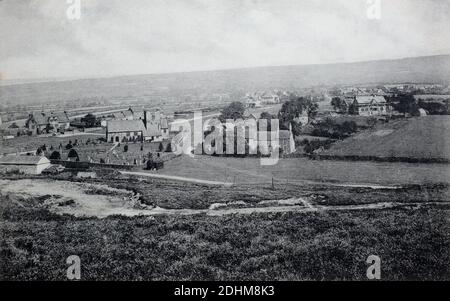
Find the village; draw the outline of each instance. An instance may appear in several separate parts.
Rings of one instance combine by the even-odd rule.
[[[14,295],[41,289],[46,297],[59,283],[77,287],[117,280],[102,291],[132,293],[139,287],[152,296],[212,299],[217,296],[285,296],[305,294],[309,287],[314,296],[329,292],[321,283],[317,289],[309,283],[346,281],[382,283],[389,281],[434,282],[450,280],[450,40],[449,29],[450,1],[315,0],[311,1],[226,0],[148,1],[52,0],[0,1],[0,255],[0,278]],[[33,282],[31,290],[16,282]],[[133,288],[123,290],[120,282]]]
[[[239,154],[232,151],[232,157],[270,156],[275,151],[285,158],[300,157],[318,157],[338,141],[344,140],[362,130],[370,129],[381,123],[420,116],[449,114],[450,95],[445,94],[450,88],[438,85],[413,85],[405,84],[370,87],[346,87],[309,90],[306,95],[288,91],[258,92],[248,93],[240,100],[204,112],[201,122],[201,128],[207,129],[206,125],[212,118],[240,120],[247,126],[251,123],[258,126],[253,136],[249,136],[249,129],[234,133],[244,142]],[[104,114],[93,111],[81,117],[72,118],[65,112],[31,111],[21,127],[14,122],[2,127],[2,147],[0,153],[0,164],[2,172],[16,172],[30,174],[57,172],[67,169],[111,168],[131,170],[154,170],[162,168],[164,163],[180,156],[181,152],[177,144],[185,134],[176,126],[182,119],[192,123],[196,121],[193,117],[194,110],[167,116],[162,109],[150,110],[143,108],[129,108]],[[189,152],[204,155],[206,148],[190,144]],[[215,151],[209,146],[207,153],[215,156],[227,153],[226,147]],[[279,121],[279,129],[271,134],[270,123],[273,118]],[[209,127],[209,132],[205,131],[201,133],[202,138],[212,131]],[[265,122],[265,129],[260,128],[261,121]],[[223,134],[229,131],[224,127]],[[440,160],[448,160],[445,156]]]
[[[107,113],[94,109],[81,116],[57,111],[30,111],[22,123],[3,123],[0,153],[0,209],[5,220],[7,238],[0,248],[10,262],[5,265],[4,276],[11,278],[31,277],[26,267],[18,274],[14,268],[38,252],[50,254],[47,259],[35,260],[29,265],[38,271],[53,269],[54,273],[37,272],[40,279],[64,279],[66,266],[58,264],[68,256],[66,247],[82,257],[85,279],[220,279],[238,277],[253,279],[365,279],[366,254],[382,254],[385,261],[397,260],[402,264],[386,273],[388,279],[424,277],[411,262],[411,256],[402,256],[405,249],[421,259],[423,269],[447,266],[448,249],[441,239],[445,210],[448,206],[448,144],[442,139],[450,130],[449,97],[444,87],[432,85],[425,91],[405,85],[396,85],[385,89],[369,87],[306,89],[302,92],[254,92],[220,105],[177,110],[127,105]],[[13,227],[20,227],[24,234],[12,239]],[[330,268],[310,268],[323,265],[324,260],[334,263]],[[64,242],[55,238],[55,232],[65,232]],[[442,267],[439,279],[447,277],[446,269]],[[274,157],[278,158],[269,165],[262,162]],[[427,256],[438,249],[440,256]],[[424,246],[430,246],[430,251],[422,252]],[[344,260],[335,253],[346,254]]]

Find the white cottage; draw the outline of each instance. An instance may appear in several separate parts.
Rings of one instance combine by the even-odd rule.
[[[26,156],[8,155],[6,156],[0,157],[0,171],[8,172],[17,171],[21,173],[28,174],[37,175],[42,173],[42,171],[51,166],[50,162],[46,157],[34,156]]]

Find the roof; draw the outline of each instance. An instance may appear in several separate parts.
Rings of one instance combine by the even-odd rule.
[[[0,157],[0,165],[36,165],[50,163],[50,162],[46,157],[34,156],[27,156],[21,155],[23,156],[12,155],[8,155],[6,156]]]
[[[250,113],[249,115],[244,116],[245,121],[247,119],[253,119],[257,120],[260,119],[261,115],[261,113],[257,112],[252,112],[254,113]]]
[[[385,100],[384,96],[356,96],[356,100],[358,103],[359,104],[370,104],[374,102],[377,103],[386,103],[386,98]]]
[[[27,121],[27,124],[29,120],[34,120],[37,125],[47,125],[49,122],[49,118],[56,118],[59,124],[60,123],[69,123],[70,121],[66,113],[65,112],[53,113],[53,112],[48,115],[47,115],[43,112],[34,112]]]
[[[119,119],[121,119],[125,117],[125,116],[123,112],[116,112],[112,114],[114,118]]]
[[[48,124],[48,119],[43,112],[37,112],[32,114],[33,116],[34,121],[39,125],[44,125]]]
[[[56,117],[59,123],[69,123],[70,121],[66,113],[64,112],[60,113],[51,113],[49,117],[49,118],[52,117]]]
[[[144,132],[146,130],[144,126],[144,124],[142,120],[111,120],[107,122],[107,132],[111,133],[124,132],[136,132],[140,131]]]
[[[132,113],[131,109],[127,110],[122,112],[122,113],[126,118],[134,116],[133,115],[133,111]]]
[[[143,135],[145,137],[161,136],[161,132],[158,128],[157,124],[151,123],[147,123],[147,129],[144,128]]]

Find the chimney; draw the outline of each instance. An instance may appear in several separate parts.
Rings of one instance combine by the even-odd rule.
[[[148,111],[144,110],[144,118],[143,123],[144,121],[144,126],[147,130],[147,112]]]

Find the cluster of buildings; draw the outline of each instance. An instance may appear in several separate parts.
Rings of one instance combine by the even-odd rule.
[[[162,141],[169,138],[169,125],[167,117],[158,110],[151,112],[145,110],[140,114],[135,114],[131,108],[126,111],[115,113],[112,119],[106,121],[106,141],[114,143],[120,142],[149,141]]]
[[[249,148],[249,153],[257,153],[258,151],[263,154],[268,154],[276,148],[278,148],[284,154],[290,154],[296,151],[295,142],[291,124],[288,130],[280,130],[276,131],[266,130],[262,130],[258,129],[255,133],[251,133],[249,127],[245,127],[241,134],[238,133],[238,139],[245,140]],[[251,114],[245,117],[244,124],[249,124],[248,120],[249,121],[254,122],[255,126],[260,120],[258,114]]]
[[[37,135],[45,133],[58,133],[66,131],[70,126],[70,121],[68,117],[66,112],[56,113],[52,113],[37,112],[29,114],[29,115],[25,123],[25,128],[34,135]]]
[[[257,108],[262,107],[262,105],[278,104],[288,100],[290,94],[287,90],[282,92],[280,91],[276,90],[272,92],[256,92],[247,94],[244,98],[243,102],[247,108]]]

